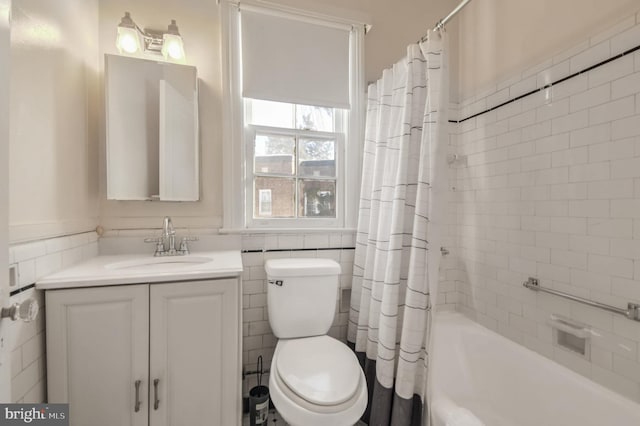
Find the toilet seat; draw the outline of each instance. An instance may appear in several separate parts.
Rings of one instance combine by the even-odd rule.
[[[352,351],[345,344],[325,335],[298,339],[283,340],[280,344],[276,365],[279,378],[293,393],[312,404],[323,406],[334,406],[339,405],[351,399],[358,389],[360,376],[360,366]]]
[[[282,340],[278,342],[271,365],[269,384],[272,401],[286,422],[294,426],[350,426],[356,423],[366,409],[367,401],[367,389],[365,377],[355,355],[346,345],[328,336],[315,336],[317,337]],[[308,358],[299,358],[297,362],[290,361],[295,355]],[[337,388],[321,385],[332,382]],[[313,381],[314,373],[318,380],[314,385]],[[323,362],[319,362],[318,358],[324,358]],[[312,402],[319,400],[322,404]]]

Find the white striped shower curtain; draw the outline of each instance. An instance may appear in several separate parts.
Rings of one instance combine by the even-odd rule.
[[[428,417],[427,394],[431,308],[435,304],[440,256],[440,235],[445,222],[447,183],[447,140],[448,80],[446,76],[445,33],[431,32],[425,44],[408,46],[405,58],[384,72],[381,80],[369,86],[361,194],[348,335],[348,340],[358,355],[366,374],[369,390],[369,404],[363,420],[370,425],[425,425]]]

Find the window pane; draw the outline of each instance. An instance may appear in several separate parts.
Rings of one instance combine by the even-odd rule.
[[[331,132],[334,132],[334,109],[332,108],[312,106],[296,105],[296,128],[300,129]]]
[[[295,137],[283,135],[263,134],[256,134],[254,148],[254,173],[277,174],[293,175],[295,164]]]
[[[259,100],[253,99],[245,99],[250,105],[247,109],[248,114],[247,121],[248,124],[285,128],[294,128],[294,104]]]
[[[278,178],[256,177],[254,183],[254,218],[290,218],[295,216],[295,180],[286,178]]]
[[[328,181],[308,180],[300,179],[298,188],[299,192],[299,217],[336,217],[335,200],[336,185],[335,181]]]
[[[300,138],[299,143],[299,175],[302,176],[332,177],[336,176],[335,149],[335,140],[319,139]]]

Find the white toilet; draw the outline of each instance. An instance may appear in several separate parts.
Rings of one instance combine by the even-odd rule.
[[[334,318],[337,296],[340,265],[331,259],[288,259],[266,260],[265,267],[268,278],[268,303],[269,321],[275,336],[279,338],[271,365],[269,384],[271,399],[284,420],[292,426],[353,426],[365,411],[367,403],[367,387],[364,374],[353,351],[345,344],[327,335]]]

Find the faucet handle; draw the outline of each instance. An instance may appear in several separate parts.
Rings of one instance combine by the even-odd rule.
[[[200,239],[197,237],[182,237],[180,245],[179,252],[184,255],[189,254],[189,250],[188,243],[190,241],[197,241]]]
[[[156,245],[156,249],[154,255],[155,256],[160,256],[165,251],[164,248],[164,241],[162,237],[158,237],[154,238],[145,238],[144,241],[146,243],[155,243]]]

